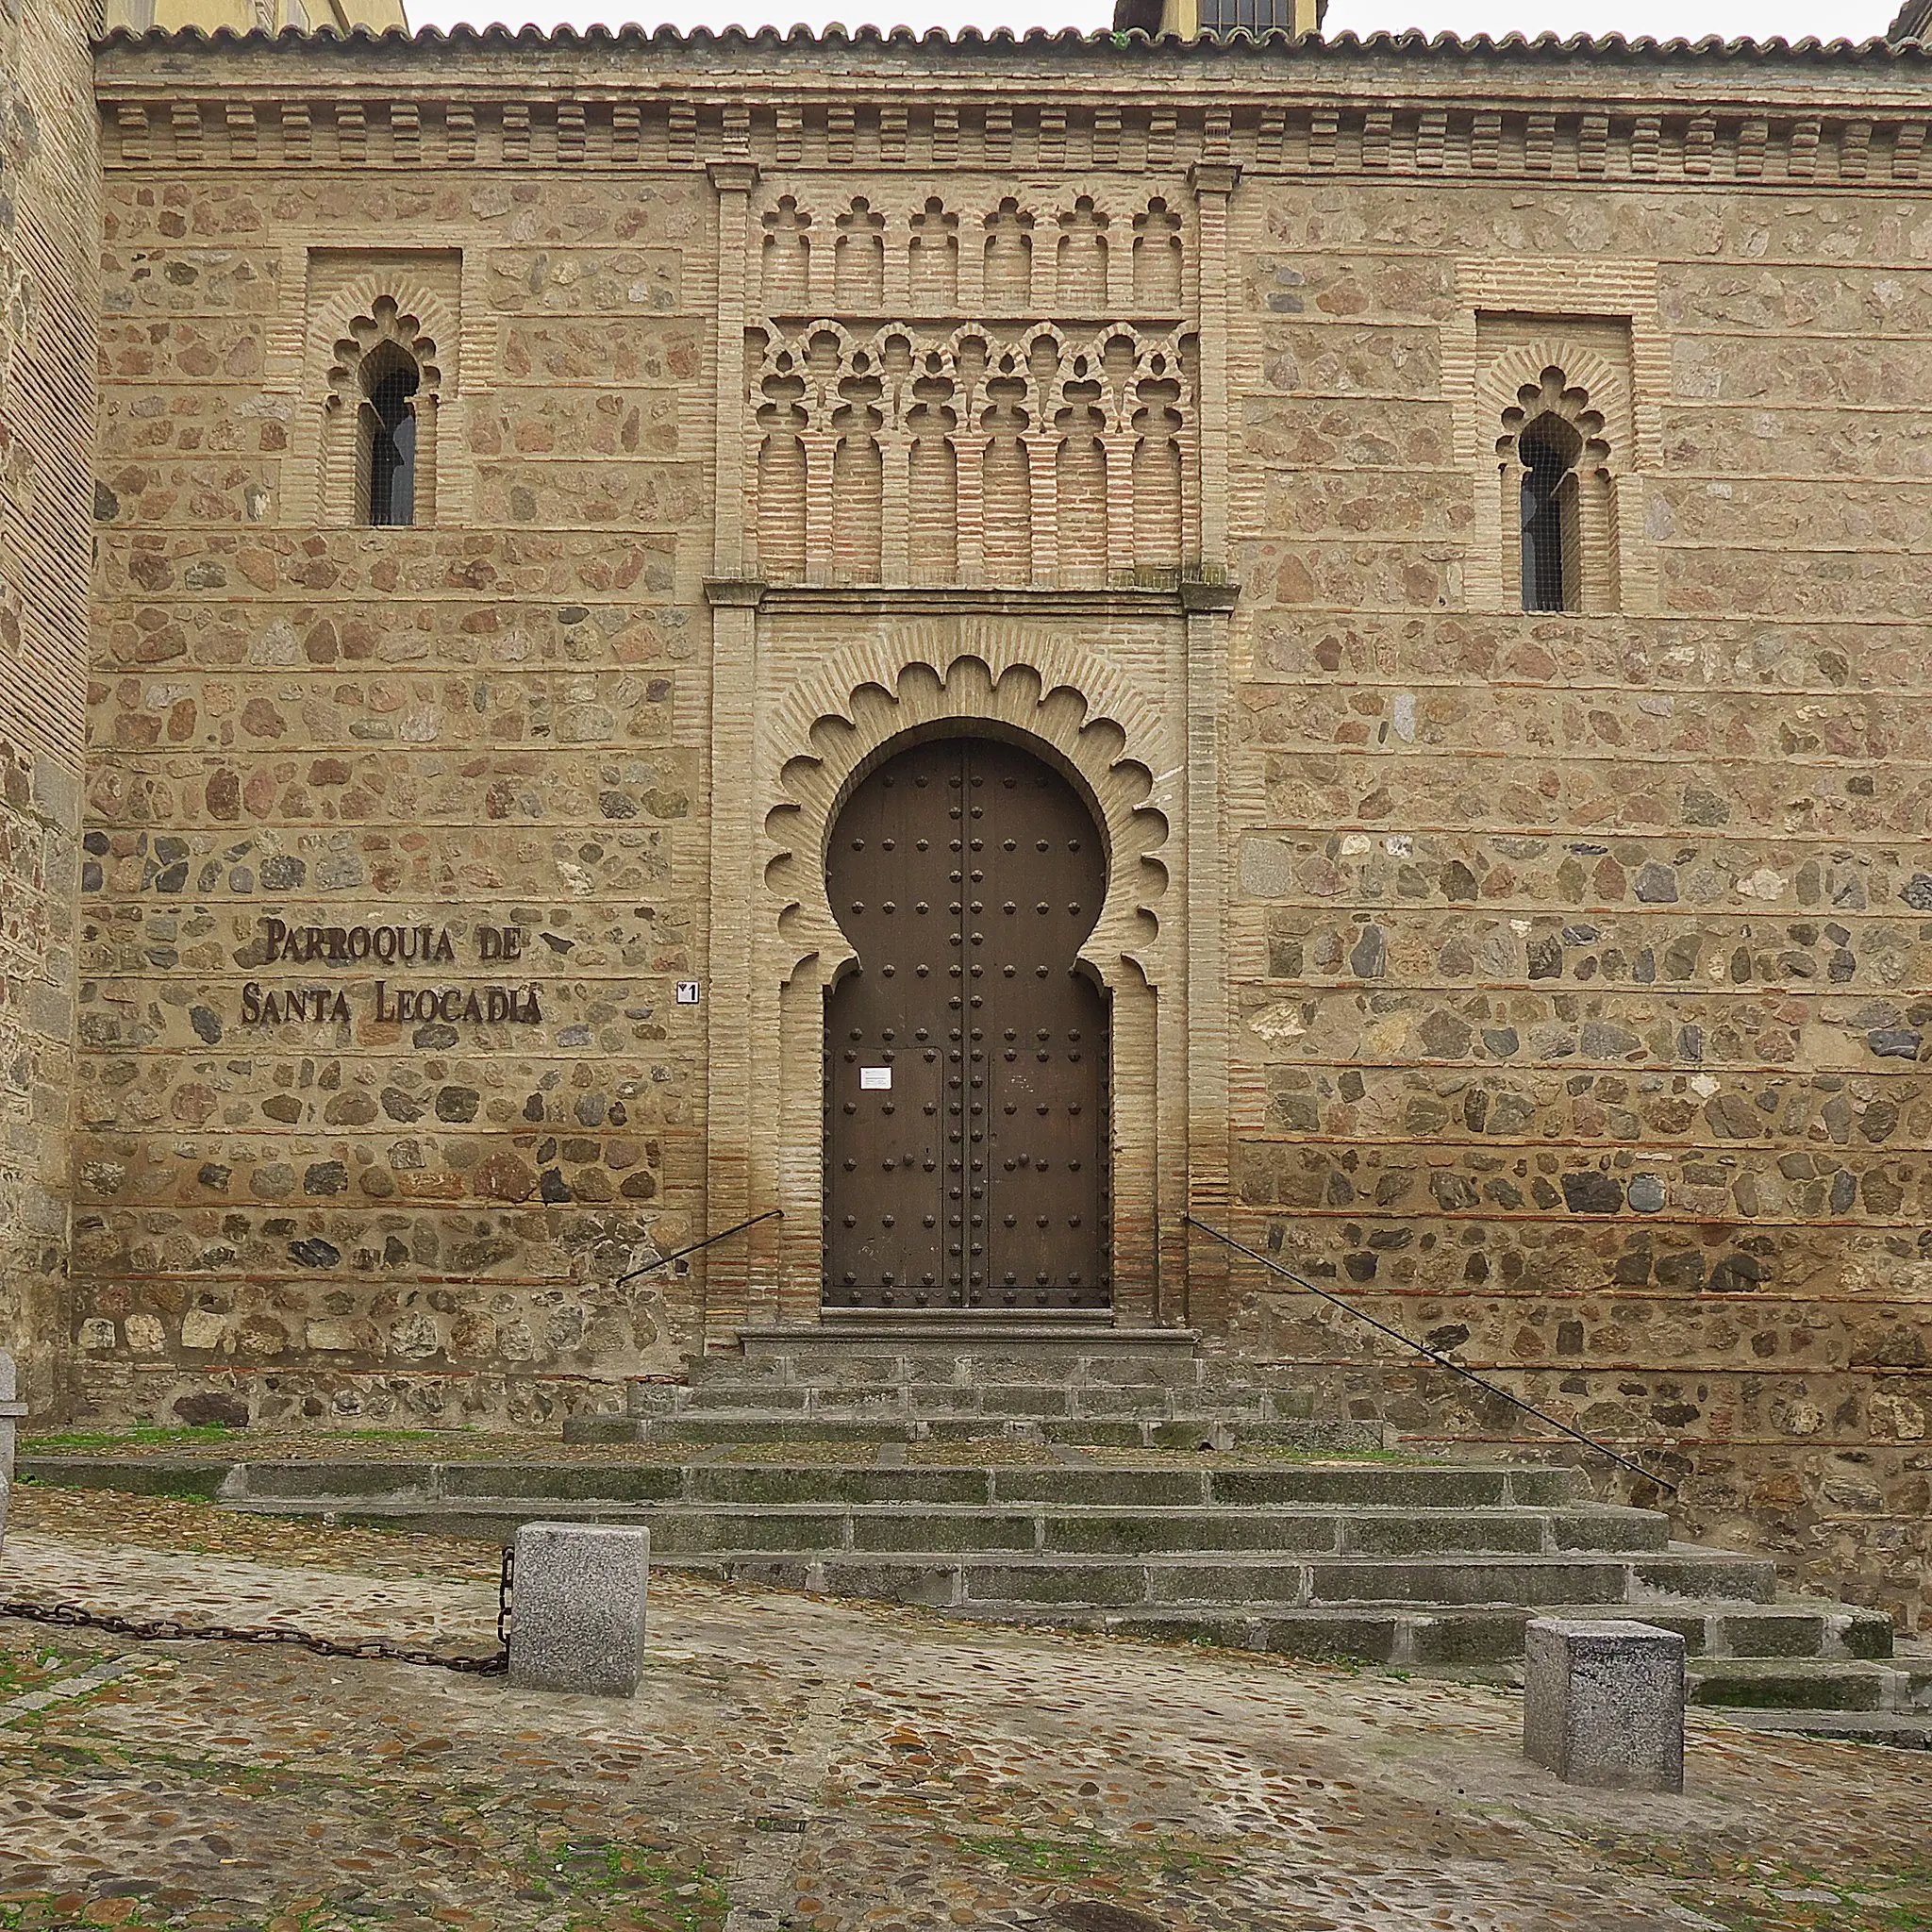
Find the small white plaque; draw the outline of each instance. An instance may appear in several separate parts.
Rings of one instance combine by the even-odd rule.
[[[892,1086],[892,1069],[889,1066],[869,1066],[860,1068],[860,1081],[861,1091],[890,1091]]]
[[[675,984],[675,1000],[678,1005],[692,1006],[700,1003],[700,983],[695,981],[680,981]]]

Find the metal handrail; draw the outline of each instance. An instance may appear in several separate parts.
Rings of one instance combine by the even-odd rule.
[[[1447,1356],[1371,1315],[1342,1298],[1190,1213],[1182,1213],[1181,1223],[1197,1228],[1234,1250],[1327,1302],[1407,1347],[1484,1389],[1674,1496],[1678,1488],[1612,1449]]]
[[[758,1213],[724,1230],[650,1261],[615,1277],[610,1286],[617,1286],[728,1239],[732,1236],[767,1220],[783,1217],[783,1210],[775,1208]]]

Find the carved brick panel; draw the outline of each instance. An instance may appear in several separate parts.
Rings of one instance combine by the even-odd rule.
[[[771,584],[1079,589],[1173,580],[1191,550],[1198,491],[1195,339],[1188,319],[1185,195],[1076,182],[1048,192],[907,195],[901,182],[823,199],[779,183],[768,188],[752,226],[758,317],[747,329],[746,517],[758,575]]]

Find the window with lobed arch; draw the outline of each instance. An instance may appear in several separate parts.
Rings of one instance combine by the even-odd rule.
[[[435,523],[437,414],[441,380],[435,345],[415,315],[404,312],[394,297],[384,295],[353,321],[333,348],[324,436],[325,462],[333,502],[356,524],[378,527]]]
[[[1591,407],[1588,391],[1568,380],[1562,368],[1548,366],[1535,382],[1523,384],[1504,415],[1497,448],[1503,486],[1505,576],[1520,584],[1521,608],[1529,612],[1614,608],[1616,584],[1612,486],[1603,414]]]

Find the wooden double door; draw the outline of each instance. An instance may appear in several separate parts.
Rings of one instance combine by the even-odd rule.
[[[1020,1311],[1104,1308],[1108,1305],[1108,1006],[1076,957],[1101,912],[1108,874],[1103,841],[1090,809],[1061,774],[1017,745],[952,736],[900,752],[863,779],[838,818],[826,861],[831,907],[859,958],[826,1000],[824,1304],[844,1308]]]

